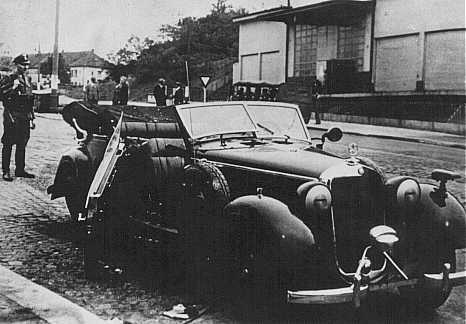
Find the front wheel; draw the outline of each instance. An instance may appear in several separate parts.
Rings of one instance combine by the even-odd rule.
[[[400,293],[403,299],[411,306],[427,310],[433,310],[441,306],[448,298],[451,292],[452,288],[450,287],[443,291],[441,287],[435,287],[425,286],[421,284],[419,287],[400,289]],[[455,249],[451,247],[448,247],[445,252],[443,257],[436,257],[436,261],[429,257],[430,260],[419,261],[418,276],[420,277],[425,273],[441,273],[443,269],[443,265],[446,263],[450,263],[450,272],[456,272],[456,258]],[[434,256],[439,254],[433,253]]]
[[[251,214],[255,211],[239,209],[231,212],[225,216],[232,222],[227,226],[228,235],[225,235],[228,248],[226,249],[230,255],[227,262],[227,278],[226,287],[232,301],[246,316],[254,316],[281,310],[286,302],[286,292],[284,288],[285,279],[284,274],[280,270],[280,266],[274,258],[274,245],[260,228],[256,221],[255,217]]]

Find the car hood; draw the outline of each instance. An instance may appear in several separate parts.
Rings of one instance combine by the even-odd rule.
[[[226,163],[285,173],[303,176],[318,178],[320,174],[331,167],[342,163],[343,159],[312,148],[303,149],[295,145],[279,144],[271,144],[267,145],[259,145],[254,147],[216,150],[205,150],[202,155],[209,160]]]

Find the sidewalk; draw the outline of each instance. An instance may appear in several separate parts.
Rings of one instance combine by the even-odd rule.
[[[311,119],[307,125],[310,130],[326,130],[332,127],[339,127],[344,133],[348,134],[381,138],[437,145],[447,147],[466,149],[466,144],[464,136],[438,132],[411,129],[385,126],[371,125],[367,124],[351,123],[328,121],[323,121],[318,125],[315,124],[315,120]],[[60,96],[60,104],[65,105],[76,100],[65,96]],[[128,104],[133,105],[154,106],[154,104],[130,101]],[[101,101],[98,103],[105,105],[112,105],[111,101]]]
[[[0,265],[0,323],[19,323],[42,324],[48,323],[53,324],[100,324],[109,323],[79,306],[51,291],[25,278]]]
[[[327,130],[333,127],[339,127],[343,132],[343,134],[348,134],[373,137],[421,143],[436,145],[447,147],[466,149],[465,137],[463,136],[445,133],[411,129],[394,127],[383,126],[363,124],[328,121],[321,121],[321,124],[317,125],[315,124],[315,120],[311,119],[307,125],[308,129],[313,130]]]

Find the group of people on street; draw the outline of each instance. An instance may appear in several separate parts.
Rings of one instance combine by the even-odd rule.
[[[14,72],[3,79],[0,85],[0,98],[3,103],[3,121],[4,131],[1,140],[3,145],[2,150],[2,177],[4,181],[12,182],[13,178],[10,172],[10,165],[12,149],[15,144],[15,177],[34,178],[35,176],[25,170],[25,156],[26,146],[30,137],[30,130],[35,128],[33,120],[34,119],[32,90],[31,85],[26,76],[26,72],[30,63],[26,55],[20,55],[13,59],[14,67]]]
[[[185,96],[183,87],[180,82],[176,82],[176,86],[173,89],[173,94],[169,96],[168,92],[166,80],[162,78],[160,78],[154,88],[153,92],[157,106],[167,106],[167,99],[173,99],[173,104],[177,105],[185,103]],[[119,83],[114,87],[112,104],[117,105],[127,105],[129,96],[129,86],[127,76],[121,75]],[[99,86],[93,76],[83,89],[84,93],[84,101],[91,104],[97,104],[101,96]]]
[[[173,95],[168,95],[167,84],[165,79],[160,78],[154,88],[153,94],[156,102],[156,106],[167,106],[167,99],[173,99],[173,104],[176,105],[183,104],[185,101],[185,97],[184,90],[180,82],[176,82],[176,86],[173,90]]]
[[[126,76],[122,75],[118,84],[114,87],[113,93],[112,104],[117,105],[126,105],[128,101],[129,95],[129,85]],[[84,92],[84,101],[88,103],[97,105],[101,95],[98,83],[96,81],[95,77],[91,77],[90,81],[86,85],[83,90]]]

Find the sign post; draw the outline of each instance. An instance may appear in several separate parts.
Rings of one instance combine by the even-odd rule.
[[[208,101],[207,100],[207,86],[210,80],[210,76],[200,76],[201,81],[203,85],[204,98],[204,102]]]

